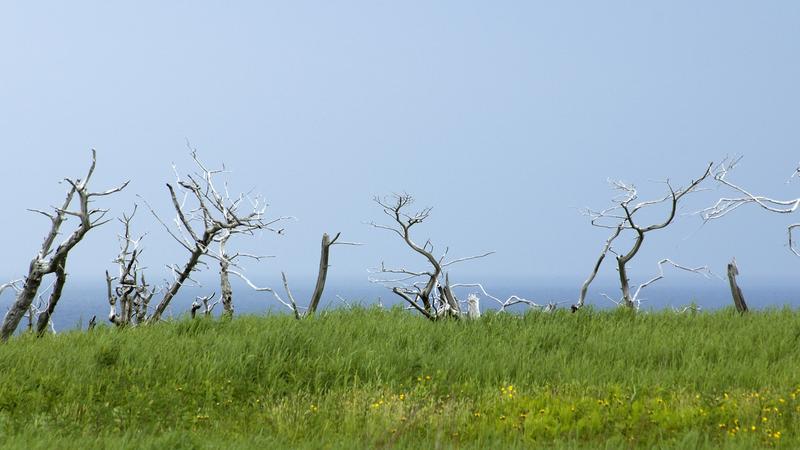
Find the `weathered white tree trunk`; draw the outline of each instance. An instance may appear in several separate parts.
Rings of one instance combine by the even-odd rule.
[[[66,257],[58,263],[55,271],[56,279],[48,303],[47,308],[38,315],[36,331],[39,336],[41,336],[46,332],[49,322],[63,291],[67,276],[65,267],[66,263]]]
[[[470,294],[467,299],[468,308],[467,313],[467,317],[470,319],[477,319],[481,318],[479,297],[474,294]]]
[[[206,254],[207,249],[216,234],[218,230],[209,229],[205,231],[202,239],[196,243],[190,254],[190,257],[177,277],[169,287],[163,297],[158,304],[149,319],[150,322],[158,322],[172,300],[195,269],[202,255]]]
[[[41,284],[45,272],[35,266],[40,264],[38,258],[32,261],[30,270],[24,284],[15,301],[7,313],[0,328],[0,340],[5,341],[13,334],[22,319],[29,310]]]
[[[227,242],[230,237],[230,230],[224,230],[222,236],[219,241],[220,256],[219,260],[220,266],[220,278],[221,300],[223,307],[223,313],[225,316],[232,317],[234,313],[233,296],[230,280],[230,259],[226,252],[226,246]]]
[[[460,306],[457,300],[452,291],[449,280],[449,273],[445,273],[445,283],[443,287],[441,287],[441,293],[444,300],[447,305],[446,314],[451,317],[459,318],[461,314]]]
[[[5,341],[14,333],[23,317],[30,309],[32,302],[36,297],[44,276],[53,273],[57,276],[56,284],[41,322],[37,327],[46,326],[59,300],[66,278],[65,266],[68,253],[85,237],[89,230],[107,222],[102,219],[108,210],[90,208],[90,202],[93,197],[106,196],[120,191],[127,186],[128,181],[116,188],[103,192],[90,192],[87,187],[96,166],[96,152],[92,149],[92,162],[84,180],[65,179],[71,187],[61,208],[56,208],[53,214],[38,210],[32,210],[51,219],[51,228],[42,245],[41,249],[31,262],[23,286],[6,315],[0,328],[0,341]],[[80,224],[56,249],[52,250],[53,244],[67,215],[79,218]],[[79,207],[77,211],[68,210],[76,193],[78,197]]]
[[[242,256],[260,257],[236,253],[232,255],[226,254],[225,245],[230,237],[236,234],[253,234],[255,230],[268,230],[281,234],[284,229],[273,229],[275,224],[290,217],[282,217],[268,221],[264,220],[266,205],[259,196],[253,197],[243,194],[233,198],[229,195],[227,184],[223,190],[218,190],[213,181],[213,176],[225,172],[225,169],[215,170],[208,169],[197,157],[196,151],[192,149],[191,156],[200,171],[196,174],[188,175],[185,179],[177,178],[176,185],[183,195],[183,200],[179,201],[175,189],[171,184],[167,185],[176,215],[177,231],[174,231],[162,221],[150,206],[151,212],[177,242],[190,253],[188,260],[181,269],[173,267],[174,280],[165,291],[164,295],[148,319],[152,322],[159,321],[172,300],[200,263],[202,258],[206,256],[220,261],[220,280],[222,296],[226,314],[233,314],[232,291],[228,274],[238,274],[230,267],[236,267],[236,258]],[[221,246],[220,253],[216,254],[210,251],[210,246],[215,243]],[[248,213],[240,213],[239,208],[244,204],[252,208]],[[185,205],[187,200],[196,204],[190,207]],[[196,232],[202,226],[203,233]]]

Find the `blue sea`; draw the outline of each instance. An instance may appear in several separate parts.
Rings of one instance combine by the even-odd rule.
[[[694,302],[704,310],[712,310],[732,305],[730,290],[727,281],[716,280],[712,282],[687,285],[655,284],[642,291],[642,309],[654,310],[684,306]],[[109,311],[105,288],[102,284],[76,283],[67,285],[53,317],[54,329],[61,331],[86,326],[92,317],[96,315],[98,323],[107,322]],[[580,284],[568,284],[561,282],[526,282],[517,280],[513,282],[506,281],[486,282],[482,284],[490,294],[503,300],[513,294],[544,304],[551,302],[560,302],[559,307],[567,308],[577,300]],[[382,305],[387,307],[404,303],[386,288],[363,281],[341,284],[330,283],[325,290],[320,309],[342,308],[351,305]],[[755,309],[789,307],[800,308],[800,289],[796,286],[761,283],[749,286],[742,283],[742,289],[749,307]],[[234,286],[234,305],[237,314],[262,314],[289,313],[288,309],[276,301],[270,293],[253,291],[245,286]],[[186,286],[173,301],[165,317],[176,317],[187,313],[193,300],[199,295],[208,295],[219,290],[215,284],[210,283],[204,287]],[[614,303],[603,297],[602,292],[613,298],[619,298],[619,287],[609,283],[603,284],[599,283],[591,287],[586,304],[601,308],[615,307]],[[456,295],[461,299],[465,299],[469,293],[476,292],[481,298],[481,307],[483,311],[497,308],[497,303],[481,294],[474,288],[461,288],[456,290]],[[313,289],[313,282],[291,287],[299,306],[305,305]],[[14,299],[11,291],[6,291],[0,299],[0,311],[5,311]],[[518,305],[509,310],[522,313],[529,307]],[[286,300],[281,286],[274,286]],[[222,310],[219,304],[213,312],[218,313]],[[155,305],[159,299],[157,295],[151,303]]]

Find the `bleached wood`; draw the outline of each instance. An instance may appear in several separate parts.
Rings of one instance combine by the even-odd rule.
[[[719,219],[726,216],[742,206],[749,204],[754,204],[766,211],[779,214],[791,214],[796,212],[800,206],[800,198],[789,199],[785,200],[776,199],[753,193],[749,190],[733,182],[728,179],[729,174],[742,159],[738,157],[724,162],[714,173],[714,179],[721,185],[739,194],[739,197],[725,197],[718,199],[714,205],[696,212],[707,222],[713,220]],[[788,245],[789,250],[796,256],[800,256],[800,251],[796,248],[793,236],[794,230],[800,227],[800,223],[794,223],[787,226]],[[797,167],[787,181],[789,184],[800,172],[800,167]]]
[[[173,164],[176,180],[174,184],[167,184],[171,203],[176,215],[174,220],[175,232],[162,220],[148,204],[148,208],[174,239],[189,252],[188,260],[181,267],[170,266],[174,278],[149,317],[149,321],[158,321],[168,306],[193,273],[206,264],[203,259],[207,257],[219,261],[221,298],[225,314],[231,316],[234,312],[233,292],[229,277],[237,266],[236,259],[241,256],[259,258],[245,253],[234,252],[229,254],[227,248],[230,240],[237,235],[254,235],[255,230],[267,230],[282,234],[283,228],[278,229],[273,226],[292,217],[266,218],[266,203],[259,197],[244,193],[232,196],[226,182],[218,189],[214,179],[216,175],[230,173],[225,169],[211,169],[200,160],[195,149],[190,147],[190,155],[199,171],[182,177]],[[218,253],[211,252],[211,246],[218,245]],[[250,209],[242,211],[245,206]],[[236,275],[242,277],[237,270]]]
[[[5,315],[0,331],[0,341],[5,341],[14,333],[23,317],[30,309],[32,302],[36,298],[44,276],[50,274],[56,273],[57,283],[49,299],[45,314],[39,316],[41,323],[36,326],[38,331],[46,328],[61,296],[66,277],[66,262],[68,254],[85,236],[90,230],[107,222],[104,217],[108,210],[91,208],[91,199],[95,197],[107,196],[122,190],[128,185],[127,181],[120,186],[101,192],[90,192],[87,187],[96,167],[96,151],[92,149],[91,163],[86,176],[82,179],[73,180],[69,178],[65,180],[70,187],[61,208],[56,208],[52,214],[35,211],[48,217],[52,223],[39,251],[30,263],[25,281],[14,302]],[[52,249],[62,225],[68,216],[79,218],[79,225],[65,239],[60,245]],[[78,210],[69,209],[77,195]]]
[[[631,294],[630,281],[627,274],[628,264],[638,254],[647,233],[665,228],[671,224],[676,216],[678,205],[682,198],[691,193],[698,191],[702,182],[711,175],[714,164],[710,162],[701,176],[693,180],[684,188],[674,189],[669,180],[664,181],[670,194],[651,200],[636,202],[638,198],[638,191],[633,185],[620,181],[610,181],[613,188],[621,193],[613,199],[615,206],[599,211],[586,209],[583,214],[589,217],[591,225],[614,230],[607,240],[589,275],[582,285],[577,303],[572,306],[573,313],[584,306],[588,288],[595,278],[603,261],[608,253],[615,253],[620,287],[622,297],[619,303],[629,308],[636,308],[638,303],[635,295]],[[667,215],[662,221],[644,226],[635,221],[636,213],[646,208],[666,203],[668,206]],[[613,246],[614,241],[625,232],[633,233],[634,243],[627,251],[620,253],[616,252]]]
[[[737,282],[736,277],[739,273],[735,258],[727,265],[727,274],[734,304],[739,313],[744,313],[748,311],[748,308],[743,295],[742,291]]]
[[[447,247],[440,257],[434,256],[434,247],[429,239],[423,245],[419,245],[411,236],[411,230],[414,226],[423,222],[429,217],[432,208],[428,207],[409,214],[408,209],[414,202],[413,196],[403,193],[386,198],[374,197],[373,201],[380,206],[384,214],[392,219],[392,226],[373,222],[369,223],[372,227],[389,231],[399,236],[410,249],[423,257],[430,266],[430,270],[411,270],[403,268],[387,268],[382,261],[380,268],[370,269],[369,282],[383,284],[404,300],[414,309],[423,313],[425,317],[434,320],[440,316],[461,317],[461,306],[452,291],[448,275],[442,270],[457,263],[483,258],[495,253],[491,252],[449,260],[445,260],[450,249]],[[374,276],[377,274],[401,275],[397,277]]]

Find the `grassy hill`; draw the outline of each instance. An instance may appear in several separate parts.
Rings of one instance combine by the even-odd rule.
[[[763,311],[741,316],[730,310],[692,314],[599,311],[489,315],[476,322],[430,322],[400,310],[360,309],[328,313],[314,320],[297,321],[288,316],[238,317],[232,320],[184,320],[128,330],[101,327],[91,332],[76,331],[40,339],[25,335],[0,346],[0,446],[26,448],[504,448],[514,447],[581,448],[707,448],[800,447],[800,313],[788,309]]]

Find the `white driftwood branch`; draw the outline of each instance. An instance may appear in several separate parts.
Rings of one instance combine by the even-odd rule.
[[[728,180],[728,175],[742,158],[740,157],[728,162],[727,161],[718,167],[714,174],[714,180],[740,194],[740,197],[726,198],[721,198],[713,205],[697,212],[706,221],[717,219],[725,216],[740,207],[746,204],[753,203],[770,212],[782,214],[789,214],[795,212],[800,206],[800,198],[785,200],[779,200],[764,196],[754,194],[748,190]]]
[[[465,257],[460,258],[449,261],[441,264],[441,267],[444,268],[454,264],[466,261],[478,259],[486,257],[491,255],[497,252],[493,251],[492,251],[481,254]]]
[[[15,291],[15,292],[19,292],[22,288],[21,284],[25,280],[21,279],[17,279],[6,283],[2,285],[0,285],[0,296],[7,289],[11,289]]]
[[[260,287],[256,285],[247,277],[240,272],[235,270],[230,270],[230,273],[236,276],[246,283],[250,288],[258,292],[267,292],[271,293],[276,300],[284,306],[291,310],[295,316],[299,318],[299,311],[296,304],[288,302],[283,300],[279,294],[273,289],[269,287]],[[288,281],[287,283],[284,275],[284,280],[286,285],[288,286]]]
[[[667,264],[677,269],[701,275],[705,278],[709,279],[714,275],[707,266],[702,266],[691,268],[676,263],[668,258],[664,258],[657,263],[658,269],[658,275],[643,283],[637,288],[633,296],[632,300],[638,304],[639,300],[639,295],[642,290],[651,284],[664,278],[664,265]]]
[[[387,268],[383,262],[380,268],[370,270],[371,275],[379,273],[401,275],[396,277],[369,277],[370,282],[383,284],[408,303],[410,307],[418,311],[429,319],[435,320],[443,315],[458,318],[461,314],[461,306],[452,291],[448,275],[444,269],[457,263],[487,257],[495,252],[491,252],[445,261],[450,248],[445,248],[443,254],[438,257],[434,256],[434,246],[429,238],[421,246],[411,237],[411,230],[414,226],[423,222],[430,216],[432,208],[427,207],[415,212],[408,212],[408,208],[414,203],[413,197],[405,192],[385,198],[374,196],[374,200],[381,208],[383,213],[392,219],[393,225],[385,225],[372,222],[368,224],[375,228],[386,230],[398,235],[410,249],[426,259],[431,268],[429,271],[400,268]]]
[[[722,185],[738,193],[740,197],[726,198],[721,198],[712,206],[701,210],[694,213],[700,215],[706,222],[724,217],[740,207],[752,203],[769,212],[780,214],[791,214],[797,211],[800,206],[800,198],[781,200],[755,194],[735,183],[728,180],[728,175],[742,158],[739,157],[725,163],[718,168],[714,175],[714,179]],[[793,231],[800,226],[800,222],[787,226],[788,246],[793,255],[800,256],[800,250],[796,249]],[[794,170],[787,183],[800,173],[800,166]]]
[[[511,306],[518,304],[524,304],[530,307],[544,309],[546,305],[539,304],[534,301],[520,297],[516,295],[511,295],[504,301],[488,293],[482,284],[478,283],[458,283],[451,286],[453,288],[478,288],[482,294],[496,302],[499,306],[501,311],[502,311]]]
[[[69,253],[86,235],[91,230],[107,222],[104,218],[108,210],[91,207],[93,198],[105,196],[121,191],[128,185],[127,181],[120,186],[101,192],[92,192],[87,188],[96,166],[96,151],[92,149],[91,163],[86,176],[82,179],[65,179],[70,188],[61,207],[55,208],[53,213],[36,212],[44,215],[51,220],[51,226],[38,253],[31,262],[23,286],[18,293],[15,301],[7,313],[0,328],[0,340],[5,341],[13,334],[25,314],[29,312],[31,305],[36,298],[44,276],[50,274],[56,274],[56,280],[46,307],[40,310],[37,322],[37,331],[41,334],[50,324],[50,319],[60,299],[67,277],[66,264]],[[60,234],[60,228],[68,216],[79,218],[79,225],[59,245],[53,248],[56,239]],[[73,200],[77,200],[77,209],[70,209]]]
[[[274,225],[290,218],[286,216],[268,220],[265,216],[267,205],[260,196],[253,196],[248,192],[232,196],[227,182],[223,181],[222,188],[217,187],[215,176],[229,173],[224,166],[220,169],[211,169],[199,159],[196,150],[187,142],[191,157],[196,167],[196,172],[181,176],[173,164],[175,183],[166,185],[175,214],[174,228],[167,225],[146,201],[146,206],[167,231],[189,254],[189,259],[182,267],[170,266],[174,279],[154,310],[151,319],[157,321],[185,282],[210,258],[218,261],[220,265],[220,277],[221,299],[226,314],[233,315],[233,294],[229,281],[229,274],[233,272],[232,267],[238,267],[236,259],[241,257],[261,260],[261,256],[239,252],[227,253],[226,245],[233,236],[244,234],[252,236],[259,230],[274,231],[282,235],[283,229],[274,229]],[[216,244],[218,252],[212,252],[211,247]]]

